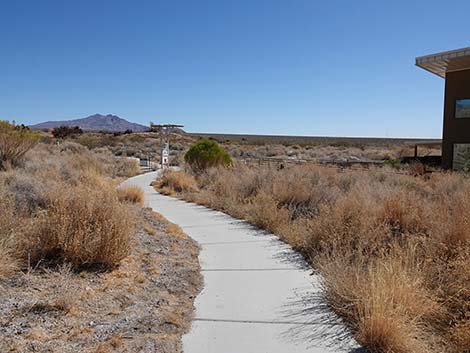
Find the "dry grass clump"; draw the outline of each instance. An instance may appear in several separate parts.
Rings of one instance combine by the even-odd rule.
[[[37,300],[30,306],[23,309],[35,313],[43,313],[49,311],[60,311],[67,313],[73,308],[74,304],[77,300],[77,291],[79,290],[73,280],[73,273],[70,264],[66,264],[55,270],[45,269],[43,275],[50,284],[47,293],[44,293],[42,300]],[[26,281],[34,282],[34,273],[28,273],[26,276]]]
[[[136,186],[122,186],[117,189],[117,191],[118,199],[122,202],[127,202],[136,204],[143,205],[144,201],[144,194],[141,188],[140,188]]]
[[[136,175],[140,173],[140,166],[136,160],[135,159],[125,158],[120,158],[114,157],[114,158],[117,162],[114,167],[116,177],[120,177],[129,178]]]
[[[174,192],[192,192],[197,191],[197,182],[193,176],[181,171],[166,170],[154,185],[162,192],[166,194],[171,194]]]
[[[34,263],[42,259],[55,261],[59,260],[73,265],[77,267],[91,265],[103,265],[108,268],[116,265],[128,253],[129,235],[132,229],[132,215],[124,205],[120,203],[113,187],[96,188],[84,186],[71,188],[64,193],[50,194],[50,202],[47,209],[38,216],[36,235],[27,245],[28,254]]]
[[[394,245],[387,254],[382,254],[372,257],[369,261],[364,257],[355,256],[352,251],[349,256],[339,257],[335,255],[319,255],[315,262],[323,275],[326,298],[331,308],[342,317],[345,322],[355,334],[358,341],[374,352],[423,352],[439,351],[439,343],[435,336],[436,322],[445,316],[445,310],[439,300],[438,295],[428,288],[422,274],[423,266],[416,257],[416,249],[409,245],[406,249]]]
[[[390,174],[385,168],[367,172],[353,171],[342,172],[320,167],[298,166],[277,171],[266,168],[253,168],[237,165],[230,169],[212,169],[197,177],[197,188],[173,190],[185,198],[226,212],[275,233],[301,251],[323,276],[327,302],[353,332],[359,343],[378,353],[400,353],[433,352],[461,353],[470,351],[470,244],[470,180],[459,174],[436,173],[429,177]]]

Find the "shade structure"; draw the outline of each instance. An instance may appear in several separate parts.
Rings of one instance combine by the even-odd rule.
[[[423,56],[416,58],[416,65],[426,70],[443,78],[446,78],[446,73],[470,69],[470,47],[459,49]]]

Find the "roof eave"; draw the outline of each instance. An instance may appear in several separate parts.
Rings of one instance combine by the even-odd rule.
[[[465,70],[469,68],[470,58],[470,47],[460,49],[433,54],[416,58],[416,66],[417,66],[436,75],[440,77],[445,78],[447,72]]]

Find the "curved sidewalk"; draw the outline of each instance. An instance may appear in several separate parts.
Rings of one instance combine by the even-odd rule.
[[[201,247],[199,259],[204,279],[204,288],[195,301],[196,312],[191,331],[183,337],[184,353],[308,353],[358,352],[357,345],[346,335],[341,326],[325,322],[325,313],[317,310],[307,310],[311,305],[321,309],[322,305],[314,305],[319,288],[318,279],[293,250],[276,238],[226,214],[159,194],[149,185],[159,172],[152,172],[129,179],[124,184],[140,186],[144,191],[146,205],[181,227],[183,231],[197,241]],[[343,336],[342,345],[331,346],[331,338]]]

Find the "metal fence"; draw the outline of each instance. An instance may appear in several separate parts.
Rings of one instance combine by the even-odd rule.
[[[318,166],[335,169],[341,172],[349,170],[362,171],[375,171],[378,167],[383,167],[388,164],[383,161],[365,160],[332,160],[324,161],[301,159],[261,158],[245,158],[239,160],[247,166],[259,166],[257,167],[265,166],[279,170],[283,169],[290,166],[301,165],[309,165]],[[422,175],[431,173],[434,170],[428,169],[423,165],[415,166],[404,168],[395,168],[391,167],[387,169],[387,172],[396,174],[407,175]]]

